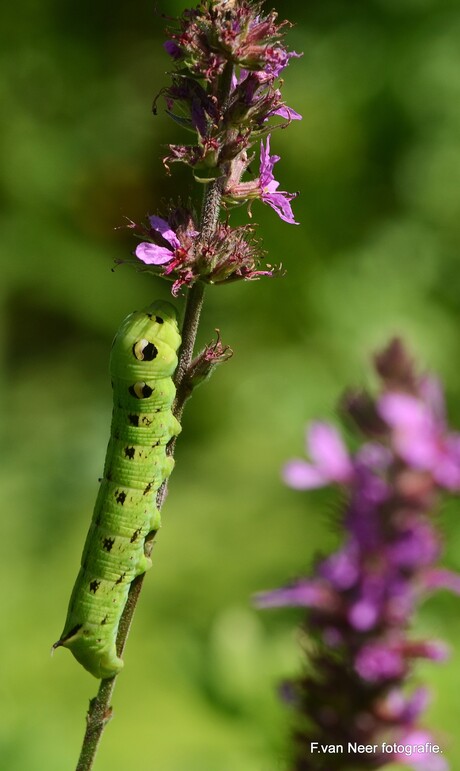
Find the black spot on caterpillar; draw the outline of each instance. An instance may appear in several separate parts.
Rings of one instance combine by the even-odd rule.
[[[153,392],[153,388],[144,382],[137,382],[129,386],[128,390],[130,395],[138,399],[146,399],[150,397]]]
[[[81,568],[72,593],[63,632],[53,647],[66,646],[84,667],[96,677],[107,678],[116,675],[124,664],[116,652],[116,640],[120,618],[124,608],[131,582],[150,567],[152,561],[143,554],[146,537],[160,527],[160,516],[156,506],[156,493],[172,471],[174,460],[166,454],[166,444],[180,432],[180,426],[170,410],[176,393],[172,378],[177,364],[177,352],[180,342],[175,310],[169,303],[158,301],[144,310],[131,314],[122,324],[113,343],[110,361],[110,370],[114,404],[111,433],[103,476],[81,562]]]
[[[142,339],[133,344],[133,353],[135,357],[139,360],[152,361],[158,354],[158,350],[154,344],[150,342],[146,339]]]

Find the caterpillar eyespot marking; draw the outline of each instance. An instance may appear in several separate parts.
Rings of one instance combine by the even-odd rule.
[[[169,303],[157,301],[144,310],[133,313],[124,320],[114,340],[110,358],[110,374],[113,390],[113,418],[105,465],[94,510],[92,521],[82,556],[80,570],[71,597],[63,632],[52,648],[67,647],[84,667],[97,678],[112,678],[122,669],[123,662],[116,652],[116,640],[120,619],[125,606],[131,582],[151,565],[144,553],[145,540],[160,527],[160,517],[156,505],[156,493],[172,471],[174,460],[165,454],[168,442],[181,431],[180,425],[172,413],[175,388],[172,377],[177,365],[177,352],[181,342],[174,307]]]
[[[135,397],[137,399],[145,399],[149,398],[152,394],[154,389],[145,382],[137,382],[130,386],[128,390],[131,396]]]
[[[148,340],[144,338],[133,344],[133,353],[136,359],[139,360],[152,361],[158,354],[158,350],[154,344]]]

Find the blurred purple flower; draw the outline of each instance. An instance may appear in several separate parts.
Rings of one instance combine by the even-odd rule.
[[[389,680],[398,679],[405,673],[406,665],[400,650],[385,644],[375,642],[361,647],[355,660],[355,668],[360,677],[369,682],[374,683]]]
[[[456,594],[460,595],[460,575],[450,570],[438,568],[435,568],[424,572],[424,585],[427,590],[431,590],[446,589]]]
[[[309,660],[304,675],[290,684],[296,698],[293,706],[299,714],[292,771],[323,771],[322,758],[311,750],[311,742],[378,744],[382,738],[408,744],[422,735],[417,722],[426,705],[427,691],[420,688],[408,695],[407,687],[415,659],[423,658],[438,662],[446,659],[449,650],[441,640],[413,640],[407,633],[412,615],[421,601],[433,591],[444,587],[460,595],[460,576],[438,566],[442,543],[431,514],[443,489],[460,489],[456,478],[460,470],[459,434],[447,430],[442,393],[437,380],[418,377],[411,360],[400,341],[394,341],[374,360],[384,388],[377,400],[364,393],[343,403],[362,434],[362,444],[353,455],[348,453],[338,431],[327,423],[313,423],[307,434],[307,450],[312,462],[297,459],[287,464],[282,474],[287,484],[302,491],[332,483],[340,483],[347,494],[341,518],[345,542],[330,556],[316,561],[313,577],[299,579],[286,587],[259,594],[255,599],[260,607],[303,606],[309,610],[304,627],[314,646],[307,646]],[[404,762],[418,771],[442,771],[448,768],[441,756],[424,751],[404,757]],[[373,767],[381,767],[396,759],[395,753],[372,756]],[[341,761],[330,754],[328,771],[342,771]],[[366,757],[354,756],[355,768],[368,768]]]
[[[278,607],[282,605],[318,608],[334,610],[336,604],[334,594],[327,585],[323,582],[315,580],[309,581],[301,579],[298,583],[266,593],[261,593],[257,595],[256,600],[258,607]]]
[[[402,751],[397,751],[393,754],[392,759],[397,762],[411,767],[415,771],[448,771],[449,767],[447,762],[441,754],[437,754],[431,751],[433,744],[435,744],[433,736],[426,730],[416,729],[411,729],[398,737],[397,745],[406,748]]]
[[[331,425],[321,422],[315,422],[308,428],[306,440],[307,451],[314,463],[309,463],[301,459],[294,459],[286,464],[283,471],[284,481],[292,488],[302,490],[322,487],[331,483],[347,484],[352,480],[354,472],[352,463],[338,431]]]
[[[431,473],[438,484],[450,490],[460,490],[460,434],[448,432],[445,423],[443,398],[440,383],[431,379],[422,384],[421,395],[426,396],[424,400],[405,393],[385,393],[378,402],[378,412],[394,432],[394,445],[401,458],[414,468]]]

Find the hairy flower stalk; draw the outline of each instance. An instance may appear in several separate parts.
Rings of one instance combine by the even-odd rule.
[[[174,65],[170,85],[161,91],[170,117],[194,136],[190,145],[170,145],[164,164],[169,173],[169,164],[181,161],[190,167],[195,181],[206,186],[200,218],[196,216],[191,206],[172,204],[163,212],[149,216],[145,225],[129,221],[128,227],[135,233],[138,243],[131,256],[118,261],[171,281],[173,296],[183,292],[186,300],[178,365],[174,379],[177,391],[173,409],[174,416],[180,420],[186,402],[194,388],[208,378],[217,366],[230,358],[231,350],[218,339],[194,357],[194,348],[206,285],[228,284],[237,280],[251,280],[276,274],[276,268],[258,268],[262,255],[250,225],[231,227],[228,214],[223,222],[220,218],[221,205],[251,204],[256,199],[271,206],[285,222],[295,223],[290,202],[295,195],[279,191],[272,172],[278,157],[269,155],[270,133],[277,128],[284,128],[301,117],[282,101],[280,74],[295,55],[284,47],[283,38],[288,22],[278,23],[274,12],[263,14],[262,3],[246,0],[206,0],[193,9],[186,10],[173,29],[169,30],[165,48]],[[98,694],[90,703],[86,731],[77,771],[89,771],[92,767],[101,735],[111,715],[110,702],[116,678],[102,680]],[[134,578],[120,623],[117,641],[117,654],[122,655],[144,575]],[[250,162],[248,150],[263,138],[267,141],[262,149],[260,177],[252,182],[241,182]],[[166,483],[157,494],[157,506],[160,510],[166,494]],[[147,538],[145,550],[150,555],[154,539]],[[174,439],[166,448],[170,455],[174,450]]]
[[[335,428],[325,423],[313,423],[306,436],[310,461],[299,459],[285,465],[284,480],[293,488],[306,490],[333,483],[341,486],[347,498],[341,518],[344,542],[336,552],[316,563],[313,575],[257,597],[259,607],[298,606],[309,608],[304,626],[307,660],[302,676],[286,685],[283,691],[298,715],[294,732],[295,746],[291,766],[294,771],[339,771],[378,768],[392,762],[400,762],[420,771],[444,771],[448,767],[432,735],[418,723],[429,697],[425,688],[410,689],[412,672],[417,659],[444,660],[448,652],[442,641],[412,637],[411,629],[412,616],[425,597],[442,587],[460,594],[460,576],[439,567],[441,540],[434,517],[442,491],[460,491],[460,433],[451,432],[446,425],[441,387],[433,377],[418,376],[403,345],[396,339],[374,360],[382,391],[375,399],[365,393],[348,394],[342,405],[361,433],[361,447],[351,456]],[[343,753],[321,752],[320,747],[343,746]],[[356,745],[368,747],[367,751],[356,751]]]

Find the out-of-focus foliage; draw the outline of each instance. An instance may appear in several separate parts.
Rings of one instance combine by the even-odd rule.
[[[283,488],[278,475],[283,460],[302,451],[303,422],[314,416],[329,416],[344,386],[366,380],[368,354],[395,333],[402,333],[421,361],[444,377],[453,424],[460,425],[460,74],[460,6],[456,0],[310,0],[305,4],[284,0],[278,10],[297,24],[290,34],[291,47],[306,52],[285,71],[287,100],[305,119],[273,137],[272,149],[283,157],[277,169],[282,189],[302,191],[294,206],[300,227],[289,226],[258,204],[253,209],[272,262],[283,261],[286,278],[209,290],[200,338],[205,344],[217,325],[236,354],[194,397],[187,410],[161,532],[136,617],[114,699],[115,718],[106,733],[97,762],[98,770],[251,771],[283,769],[289,716],[276,698],[275,685],[297,668],[296,612],[257,613],[250,606],[251,593],[276,585],[306,569],[314,553],[334,545],[334,501],[327,492],[304,496]],[[1,93],[3,108],[1,135],[2,348],[1,375],[2,422],[0,480],[2,501],[3,589],[1,768],[10,771],[60,771],[73,768],[84,726],[84,711],[98,684],[66,652],[48,653],[62,626],[102,466],[112,405],[106,365],[113,332],[127,312],[169,292],[167,285],[121,267],[111,274],[112,263],[134,247],[128,233],[116,229],[127,218],[157,212],[178,187],[184,197],[192,191],[191,179],[178,168],[165,178],[159,158],[163,144],[184,138],[165,117],[150,115],[151,100],[165,83],[169,63],[161,45],[164,22],[149,2],[20,2],[2,5]],[[443,636],[454,646],[451,662],[417,670],[437,691],[429,718],[454,769],[460,764],[457,718],[459,694],[449,686],[458,678],[458,600],[442,597],[431,601],[418,620],[418,633]],[[443,512],[447,564],[459,568],[459,505],[454,502]],[[184,3],[162,1],[158,10],[173,16]]]

